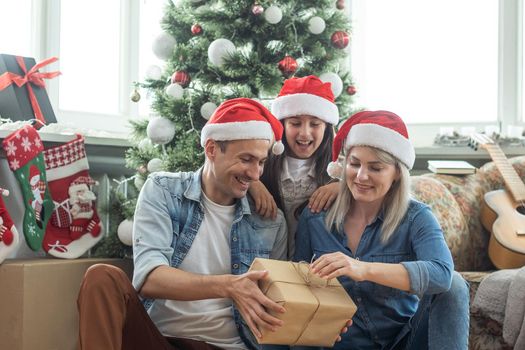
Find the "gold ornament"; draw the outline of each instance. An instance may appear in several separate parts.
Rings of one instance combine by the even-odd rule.
[[[130,98],[132,102],[136,102],[140,101],[141,96],[138,90],[138,89],[135,88],[133,92],[130,94]]]

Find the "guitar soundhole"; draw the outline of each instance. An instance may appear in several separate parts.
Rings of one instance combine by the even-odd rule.
[[[525,215],[525,206],[521,205],[516,208],[516,209],[520,214]]]

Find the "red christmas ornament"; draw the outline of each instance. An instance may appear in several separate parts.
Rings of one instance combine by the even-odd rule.
[[[340,10],[343,10],[345,7],[345,1],[343,0],[337,0],[336,4],[336,8]]]
[[[347,91],[348,95],[352,96],[352,95],[356,94],[357,90],[355,86],[352,85],[347,87]]]
[[[294,74],[298,67],[296,60],[290,56],[286,56],[278,63],[278,67],[284,76],[288,76]]]
[[[337,31],[332,34],[331,38],[331,42],[333,46],[339,49],[342,49],[346,47],[349,43],[350,39],[349,34],[343,31]]]
[[[193,24],[191,27],[191,31],[193,35],[200,35],[202,32],[202,27],[198,24]]]
[[[254,15],[257,16],[261,15],[264,11],[264,9],[260,4],[256,3],[252,6],[251,10]]]
[[[188,73],[184,71],[177,71],[172,75],[171,79],[171,83],[177,83],[183,87],[184,88],[186,88],[189,84],[191,80],[191,79]]]

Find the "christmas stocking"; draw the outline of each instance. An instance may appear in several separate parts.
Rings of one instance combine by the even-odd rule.
[[[102,227],[95,206],[96,195],[92,192],[92,185],[96,183],[88,174],[89,168],[84,145],[84,139],[81,135],[77,135],[76,139],[62,145],[44,151],[46,170],[52,198],[55,206],[50,223],[47,228],[42,248],[49,254],[59,258],[73,259],[81,256],[96,244],[102,237]]]
[[[21,187],[24,201],[25,211],[23,222],[23,230],[26,241],[29,247],[34,251],[38,251],[41,247],[45,232],[47,223],[53,211],[53,203],[48,190],[47,185],[44,159],[42,154],[43,146],[40,138],[36,130],[28,125],[25,126],[6,137],[3,142],[3,147],[6,152],[8,162],[10,168],[14,173]]]
[[[5,259],[5,258],[17,248],[19,241],[19,236],[17,231],[7,211],[3,200],[1,195],[7,195],[9,192],[0,188],[0,265]]]

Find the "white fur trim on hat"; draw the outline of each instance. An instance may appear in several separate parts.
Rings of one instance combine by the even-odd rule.
[[[327,167],[327,172],[330,177],[336,179],[342,179],[343,171],[342,165],[338,162],[333,162],[333,161],[329,163]]]
[[[270,124],[268,122],[252,120],[253,121],[220,123],[208,123],[202,128],[201,135],[201,146],[204,147],[207,139],[212,139],[218,141],[253,139],[262,139],[269,140],[271,143],[274,139],[274,134]]]
[[[304,93],[298,93],[277,97],[273,102],[271,108],[271,112],[275,115],[277,119],[281,120],[288,117],[302,115],[309,115],[314,116],[324,121],[333,125],[337,125],[339,118],[338,108],[335,104],[324,98],[316,95]]]
[[[377,124],[368,124],[364,123],[355,125],[351,128],[345,142],[345,150],[348,150],[352,146],[371,146],[382,150],[393,155],[408,167],[408,169],[412,169],[415,159],[415,153],[414,148],[409,139],[406,138],[396,131]]]

